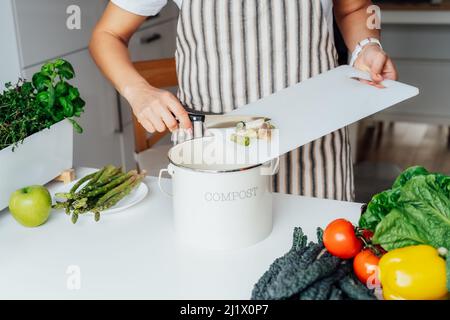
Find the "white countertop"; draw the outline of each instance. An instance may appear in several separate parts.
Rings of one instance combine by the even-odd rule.
[[[92,216],[81,216],[76,225],[71,224],[69,217],[60,211],[54,211],[47,223],[40,227],[32,229],[21,227],[6,210],[0,212],[0,299],[249,299],[254,284],[273,261],[290,249],[293,228],[300,225],[311,240],[315,240],[315,230],[317,226],[325,227],[327,223],[336,218],[345,218],[356,223],[360,214],[360,204],[308,198],[288,195],[274,194],[274,228],[271,236],[262,242],[249,248],[228,252],[202,251],[184,247],[175,241],[172,226],[171,199],[160,193],[155,178],[147,178],[146,182],[151,191],[145,200],[133,207],[119,213],[102,216],[100,223],[95,223]],[[68,289],[68,282],[73,284],[79,270],[80,290]],[[85,175],[88,169],[80,169],[77,176]],[[170,180],[164,180],[165,187],[170,188]],[[53,184],[48,186],[51,192],[58,186]]]

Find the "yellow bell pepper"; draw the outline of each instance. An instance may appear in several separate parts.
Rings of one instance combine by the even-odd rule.
[[[430,246],[424,245],[417,245],[393,250],[385,254],[381,259],[379,263],[379,276],[383,289],[383,295],[385,300],[435,300],[447,298],[448,293],[446,285],[446,267],[445,260],[439,256],[438,250]]]

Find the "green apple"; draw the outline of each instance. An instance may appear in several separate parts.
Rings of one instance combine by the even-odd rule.
[[[9,209],[14,218],[21,224],[27,227],[36,227],[46,222],[50,214],[52,202],[49,191],[45,187],[36,185],[18,189],[11,195],[9,203]]]

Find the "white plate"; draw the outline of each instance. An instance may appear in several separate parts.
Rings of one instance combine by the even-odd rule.
[[[110,214],[119,212],[131,207],[131,206],[135,205],[140,202],[145,198],[148,193],[148,188],[145,183],[141,182],[139,186],[135,189],[128,195],[120,201],[114,206],[107,210],[101,212],[101,214]],[[54,193],[63,192],[69,192],[70,188],[78,181],[76,180],[71,183],[66,185],[61,188],[61,190],[58,190]],[[53,197],[55,202],[56,197]],[[88,213],[91,214],[91,212]]]

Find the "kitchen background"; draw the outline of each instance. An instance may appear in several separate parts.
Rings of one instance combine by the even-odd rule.
[[[417,1],[374,1],[382,7],[382,42],[386,50],[395,60],[402,81],[420,87],[421,95],[416,98],[355,124],[351,128],[355,167],[357,201],[366,203],[371,195],[390,186],[394,178],[405,168],[411,165],[420,164],[431,170],[450,174],[450,1]],[[138,165],[153,174],[166,165],[166,154],[171,142],[168,134],[149,149],[136,155],[135,150],[133,119],[128,105],[98,71],[89,55],[88,46],[91,32],[108,1],[104,0],[2,0],[0,4],[0,35],[3,44],[0,56],[0,89],[5,82],[17,80],[18,75],[29,79],[44,62],[60,56],[72,63],[77,75],[74,83],[87,103],[85,112],[80,120],[84,133],[74,135],[74,166],[101,167],[107,163],[124,166],[127,170]],[[174,57],[178,8],[169,0],[169,5],[157,16],[149,19],[134,36],[129,47],[133,61],[140,61]],[[81,7],[81,29],[68,30],[66,24],[69,14],[66,10],[71,4]]]

